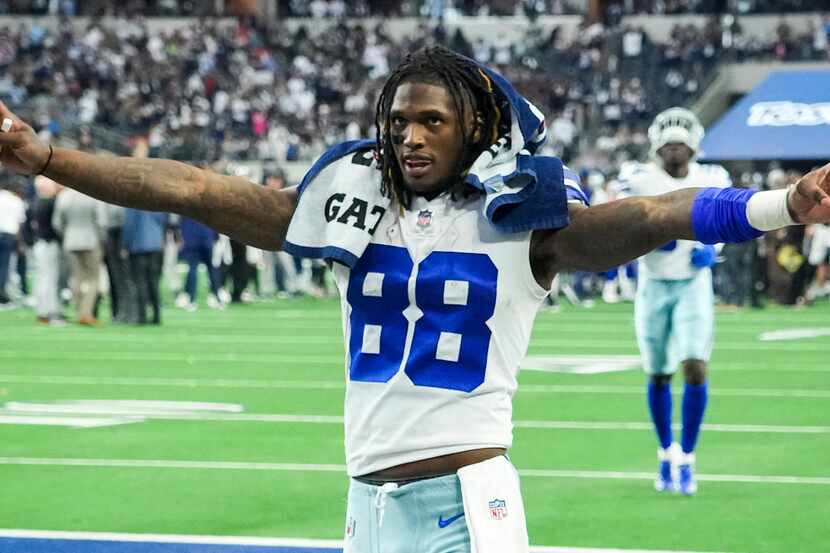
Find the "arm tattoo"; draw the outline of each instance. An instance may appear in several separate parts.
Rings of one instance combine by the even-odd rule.
[[[221,175],[171,160],[106,157],[57,148],[55,158],[50,166],[48,176],[65,185],[106,202],[133,208],[178,213],[198,220],[240,241],[265,249],[277,249],[281,246],[296,203],[296,192],[291,190],[276,191],[259,186],[240,178]]]
[[[148,169],[139,163],[133,161],[129,161],[124,164],[123,169],[119,172],[114,185],[119,188],[124,187],[136,187],[142,189],[145,187]]]
[[[593,207],[572,209],[571,225],[561,230],[534,232],[531,248],[531,260],[534,272],[539,283],[550,282],[557,272],[564,270],[578,270],[599,271],[624,264],[675,239],[694,239],[691,223],[691,205],[700,189],[685,189],[663,195],[651,197],[633,197]]]

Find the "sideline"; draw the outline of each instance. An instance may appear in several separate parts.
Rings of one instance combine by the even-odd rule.
[[[193,546],[198,546],[199,553],[342,553],[342,540],[323,540],[229,536],[178,535],[87,532],[70,532],[12,529],[0,529],[0,545],[4,553],[85,553],[93,550],[97,553],[195,553]],[[691,551],[657,550],[609,549],[564,547],[534,546],[530,548],[531,553],[696,553]]]

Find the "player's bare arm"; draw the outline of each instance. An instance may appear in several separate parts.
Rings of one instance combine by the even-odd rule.
[[[531,262],[534,274],[540,285],[547,287],[558,272],[566,270],[600,271],[624,264],[676,238],[693,238],[688,213],[698,189],[688,189],[654,197],[632,197],[592,207],[574,203],[570,205],[569,214],[571,220],[569,226],[557,231],[546,230],[534,231],[531,243]]]
[[[262,187],[238,177],[226,176],[170,160],[98,156],[65,148],[51,148],[40,141],[32,129],[0,103],[0,115],[13,121],[12,129],[0,134],[0,160],[6,168],[24,174],[42,173],[59,183],[106,202],[134,208],[178,213],[200,221],[222,233],[247,244],[264,249],[280,249],[298,198],[296,189],[276,190]]]
[[[566,228],[556,231],[534,231],[531,243],[531,263],[536,280],[543,286],[548,286],[557,273],[564,270],[578,270],[599,271],[626,263],[670,241],[678,239],[700,240],[693,230],[692,206],[702,189],[690,188],[652,197],[632,197],[592,207],[573,204],[569,211],[571,222]],[[807,174],[792,188],[786,192],[785,207],[793,221],[804,224],[830,221],[830,163]]]

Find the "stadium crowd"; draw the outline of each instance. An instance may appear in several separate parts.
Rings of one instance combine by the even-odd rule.
[[[687,104],[704,88],[719,62],[778,59],[790,61],[828,59],[827,31],[822,20],[800,30],[782,22],[775,36],[755,36],[732,17],[708,19],[704,26],[675,25],[666,43],[655,43],[643,29],[624,25],[583,24],[572,40],[530,24],[523,39],[511,41],[502,36],[469,41],[460,29],[450,33],[440,24],[422,23],[409,37],[391,37],[383,26],[333,22],[327,32],[314,34],[304,25],[292,32],[278,21],[265,24],[245,20],[234,26],[223,26],[212,20],[202,20],[187,28],[152,34],[139,18],[106,24],[94,19],[87,27],[61,26],[59,31],[39,24],[0,29],[0,96],[8,98],[12,108],[36,104],[39,97],[50,98],[31,118],[53,134],[79,122],[111,137],[109,149],[128,149],[129,136],[148,135],[152,154],[194,161],[228,159],[312,160],[334,142],[373,134],[374,94],[379,81],[405,52],[436,41],[499,69],[547,114],[554,131],[550,152],[570,162],[583,155],[599,156],[592,164],[609,168],[643,152],[645,127],[657,112],[671,105]]]
[[[349,17],[382,16],[387,17],[420,16],[440,17],[457,15],[470,16],[497,16],[559,14],[583,14],[588,3],[583,0],[354,0],[270,0],[275,4],[276,12],[283,17]],[[116,3],[105,0],[1,0],[0,14],[53,15],[82,15],[91,16],[114,15],[181,16],[213,16],[234,15],[231,1],[130,0]],[[809,0],[621,0],[609,2],[612,13],[631,14],[774,13],[787,13],[815,10],[815,4]]]
[[[827,59],[830,19],[816,16],[810,27],[794,29],[783,21],[774,36],[755,35],[732,16],[707,18],[705,25],[675,25],[665,43],[654,42],[642,28],[621,24],[584,23],[571,41],[559,31],[529,25],[525,36],[513,42],[499,35],[470,41],[460,29],[450,33],[440,22],[425,19],[410,36],[391,36],[382,25],[363,25],[339,19],[340,15],[411,14],[442,17],[451,9],[476,16],[482,9],[563,13],[572,7],[566,2],[349,2],[280,2],[280,14],[335,17],[326,32],[312,32],[304,25],[291,32],[278,21],[266,24],[243,18],[230,27],[212,19],[194,20],[190,27],[153,34],[141,18],[52,27],[38,23],[0,28],[0,97],[12,107],[36,106],[28,116],[48,139],[59,138],[77,126],[80,148],[105,147],[118,153],[131,153],[138,143],[144,154],[214,164],[234,160],[311,161],[334,142],[374,135],[374,90],[404,53],[430,43],[441,43],[500,70],[546,113],[550,131],[546,154],[557,155],[575,167],[592,167],[583,173],[583,185],[596,203],[616,197],[615,173],[626,161],[643,157],[647,148],[645,129],[657,111],[669,106],[686,104],[702,90],[719,63],[726,61]],[[108,294],[113,322],[160,323],[164,289],[180,308],[196,310],[199,267],[206,266],[209,292],[206,304],[217,309],[257,297],[330,294],[325,267],[282,254],[263,253],[234,243],[191,221],[86,202],[42,179],[27,183],[5,174],[0,195],[0,308],[34,303],[40,322],[59,324],[69,297],[74,299],[78,321],[96,326],[102,297]],[[724,306],[760,305],[763,290],[779,303],[800,304],[828,295],[828,229],[793,227],[751,243],[724,247],[715,285]],[[197,6],[212,5],[219,14],[222,3],[136,1],[120,3],[116,12],[95,1],[0,0],[0,13],[154,14],[193,15]],[[565,275],[559,288],[572,302],[588,306],[593,295],[609,301],[631,298],[635,274],[630,270],[603,274]],[[797,174],[774,169],[768,173],[733,175],[745,187],[776,188],[796,180]],[[625,1],[616,6],[625,13],[665,13],[676,9],[676,2]],[[263,185],[280,187],[291,184],[277,171],[265,174]],[[30,265],[37,266],[34,297],[28,287]],[[773,0],[746,3],[761,11],[775,4]],[[788,6],[797,0],[779,0]]]

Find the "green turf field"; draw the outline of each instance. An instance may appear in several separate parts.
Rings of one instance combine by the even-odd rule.
[[[342,439],[343,351],[338,302],[305,299],[264,302],[217,312],[203,308],[193,314],[167,307],[162,327],[53,328],[35,325],[31,310],[0,312],[0,400],[23,422],[31,402],[108,400],[183,401],[229,404],[224,411],[138,415],[57,413],[76,426],[0,424],[0,528],[330,538],[342,538],[346,485]],[[828,550],[830,508],[830,336],[780,341],[759,341],[761,332],[797,328],[830,329],[830,307],[824,305],[801,310],[778,308],[718,315],[716,345],[712,365],[710,407],[698,452],[699,494],[693,498],[657,494],[652,487],[656,448],[645,406],[644,379],[638,367],[619,372],[592,374],[523,372],[515,404],[516,430],[512,458],[521,471],[531,539],[537,545],[737,552],[815,552]],[[636,355],[630,305],[601,306],[539,314],[530,355]],[[79,421],[101,420],[102,426],[80,427]]]

